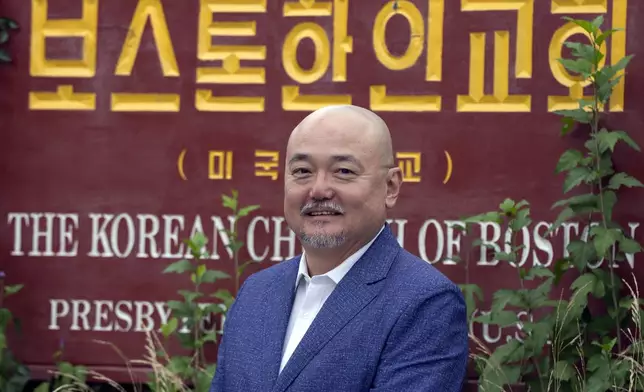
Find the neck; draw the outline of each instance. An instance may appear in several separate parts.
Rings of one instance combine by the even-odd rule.
[[[309,248],[305,246],[304,250],[306,254],[306,262],[308,270],[310,276],[321,275],[326,273],[334,269],[368,243],[374,239],[383,226],[379,226],[376,231],[370,233],[368,237],[359,241],[347,243],[343,246],[334,248]]]

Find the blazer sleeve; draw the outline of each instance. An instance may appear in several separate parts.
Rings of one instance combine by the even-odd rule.
[[[370,390],[372,392],[397,392],[401,391],[430,392],[458,392],[462,391],[466,375],[469,345],[468,338],[468,328],[465,303],[462,294],[456,285],[447,285],[418,301],[413,301],[401,315],[392,330],[383,349],[380,363]]]
[[[210,392],[221,392],[225,391],[225,377],[227,369],[226,364],[226,332],[228,323],[225,323],[223,329],[223,333],[218,350],[216,367],[209,391]],[[241,286],[234,301],[226,315],[226,319],[231,319],[234,315],[234,311],[238,302],[241,298],[242,292],[249,279],[247,279]]]

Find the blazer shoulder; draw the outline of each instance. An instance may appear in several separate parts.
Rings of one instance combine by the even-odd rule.
[[[392,267],[392,272],[396,281],[401,285],[419,294],[423,294],[430,295],[445,291],[454,291],[460,294],[461,292],[458,286],[436,267],[404,249],[402,249]]]
[[[283,261],[269,267],[264,268],[248,276],[244,281],[244,285],[250,288],[264,287],[265,285],[273,283],[276,279],[293,270],[293,269],[297,270],[299,265],[300,255]]]

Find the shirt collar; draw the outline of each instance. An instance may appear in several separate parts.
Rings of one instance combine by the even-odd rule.
[[[370,242],[365,245],[356,252],[350,256],[339,265],[330,271],[320,276],[327,276],[337,285],[342,279],[364,254],[383,230],[385,226],[383,225],[378,233],[374,236]],[[304,277],[310,279],[306,262],[305,253],[303,252],[299,263],[299,267],[295,285],[296,290],[300,280]]]

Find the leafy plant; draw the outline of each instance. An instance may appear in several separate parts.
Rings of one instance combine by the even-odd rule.
[[[10,31],[18,29],[18,24],[13,20],[9,18],[4,17],[0,17],[0,45],[3,45],[8,42],[10,35]],[[11,62],[11,56],[4,50],[0,47],[0,62]]]
[[[47,382],[44,382],[34,389],[34,392],[47,392],[52,391],[61,392],[69,390],[72,391],[83,391],[88,390],[87,381],[88,372],[86,367],[82,365],[74,365],[71,363],[62,359],[63,353],[63,347],[61,342],[61,348],[54,353],[54,360],[56,364],[56,369],[51,380]]]
[[[7,334],[8,330],[11,325],[19,329],[20,325],[19,321],[8,308],[0,303],[0,391],[7,392],[21,392],[28,381],[30,376],[29,369],[17,360],[9,348],[7,342]],[[0,298],[0,302],[4,302],[4,298],[17,293],[25,286],[21,284],[4,286]],[[0,279],[4,277],[4,273],[1,274]]]
[[[555,202],[552,207],[560,210],[558,217],[549,230],[550,234],[563,223],[574,219],[585,221],[590,229],[567,246],[568,255],[555,263],[553,271],[543,267],[522,268],[517,265],[524,246],[517,242],[517,234],[531,223],[529,202],[506,199],[497,210],[464,219],[469,230],[480,222],[492,222],[501,226],[509,235],[502,249],[493,249],[496,260],[508,262],[517,269],[518,289],[501,289],[494,292],[490,312],[471,319],[475,323],[486,323],[503,327],[518,324],[521,333],[519,339],[511,339],[492,351],[474,337],[482,352],[473,356],[480,374],[480,390],[501,391],[507,384],[524,383],[533,391],[625,391],[644,390],[643,341],[641,337],[642,313],[638,291],[617,275],[614,266],[643,249],[612,216],[618,200],[617,193],[622,188],[644,187],[641,182],[628,174],[614,169],[613,157],[619,142],[639,152],[640,148],[624,130],[609,130],[602,120],[604,108],[632,57],[627,56],[613,65],[600,66],[603,60],[602,45],[616,30],[600,31],[604,18],[600,16],[591,21],[564,18],[582,27],[590,43],[566,42],[575,59],[558,59],[562,66],[589,83],[593,96],[579,100],[578,109],[557,111],[563,122],[561,135],[589,130],[584,150],[570,149],[562,154],[556,166],[555,174],[565,174],[563,189],[566,198]],[[469,284],[463,287],[470,309],[476,297],[483,298],[479,287]],[[565,297],[559,297],[557,288],[571,273],[574,279],[565,292]],[[526,313],[528,321],[519,321],[517,314],[520,310]],[[581,190],[577,195],[569,196],[572,190]]]
[[[173,335],[191,355],[177,356],[169,356],[166,351],[159,352],[158,359],[165,362],[166,373],[170,372],[174,377],[163,377],[166,381],[179,380],[186,385],[190,385],[198,392],[208,390],[215,371],[215,364],[208,361],[205,354],[205,348],[208,343],[216,343],[221,331],[204,332],[203,323],[206,317],[216,315],[224,315],[232,303],[239,288],[239,281],[244,270],[251,262],[239,263],[239,252],[244,244],[239,238],[237,225],[240,219],[260,207],[256,205],[239,207],[238,192],[234,189],[231,195],[222,195],[222,206],[232,211],[233,218],[230,230],[224,230],[229,240],[226,246],[232,251],[235,275],[234,284],[234,294],[225,289],[220,289],[209,295],[203,286],[215,283],[223,279],[229,279],[230,275],[223,271],[208,268],[205,262],[210,256],[206,249],[208,239],[201,233],[195,233],[192,238],[185,240],[193,258],[180,260],[169,265],[162,273],[188,274],[192,283],[192,290],[179,290],[178,293],[183,297],[182,301],[173,300],[168,302],[168,306],[172,311],[172,316],[167,323],[162,326],[162,333],[166,339]],[[162,384],[159,377],[153,377],[163,372],[155,371],[149,386],[154,391],[166,391],[168,383]],[[203,300],[208,297],[219,299],[222,303],[214,303]],[[152,344],[159,351],[161,344]],[[180,389],[174,381],[173,390]]]

